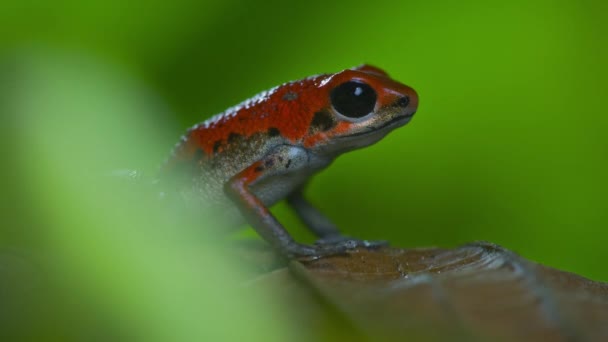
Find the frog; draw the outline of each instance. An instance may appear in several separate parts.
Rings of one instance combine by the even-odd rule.
[[[288,258],[315,258],[344,253],[360,248],[375,248],[387,244],[382,241],[369,241],[347,237],[319,210],[304,195],[304,190],[314,175],[327,168],[339,155],[374,144],[394,130],[410,122],[418,107],[418,94],[414,89],[391,78],[383,69],[367,64],[329,74],[320,74],[276,86],[189,128],[174,148],[170,156],[161,168],[161,178],[174,177],[175,190],[191,201],[209,207],[229,218],[227,226],[237,227],[248,224],[279,254]],[[297,242],[270,210],[273,205],[284,199],[303,223],[318,239],[314,244],[308,244]]]

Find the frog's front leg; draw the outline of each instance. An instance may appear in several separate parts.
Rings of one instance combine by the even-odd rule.
[[[230,179],[225,185],[225,193],[236,205],[245,218],[258,234],[279,252],[288,257],[297,257],[301,256],[316,257],[343,253],[350,249],[367,245],[357,240],[342,240],[330,243],[307,245],[296,242],[259,198],[251,191],[251,187],[267,178],[285,174],[306,168],[309,162],[307,152],[301,148],[287,145],[282,145],[275,148],[261,160],[251,165]]]

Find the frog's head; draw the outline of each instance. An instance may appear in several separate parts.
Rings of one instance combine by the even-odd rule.
[[[378,141],[395,128],[405,125],[411,120],[417,109],[418,103],[417,93],[411,88],[392,79],[384,71],[372,66],[364,65],[327,76],[318,83],[319,90],[326,101],[316,110],[311,122],[308,134],[303,143],[312,148],[317,152],[324,155],[334,155],[369,145]]]

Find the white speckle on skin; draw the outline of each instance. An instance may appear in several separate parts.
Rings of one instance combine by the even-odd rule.
[[[318,87],[320,88],[327,84],[332,78],[334,76],[332,75],[329,76],[319,82]]]

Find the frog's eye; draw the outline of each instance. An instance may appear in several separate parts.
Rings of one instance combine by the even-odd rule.
[[[375,106],[377,98],[377,95],[373,88],[367,84],[355,81],[350,81],[341,84],[332,90],[330,96],[332,105],[336,111],[345,116],[351,118],[360,118],[372,112]]]

